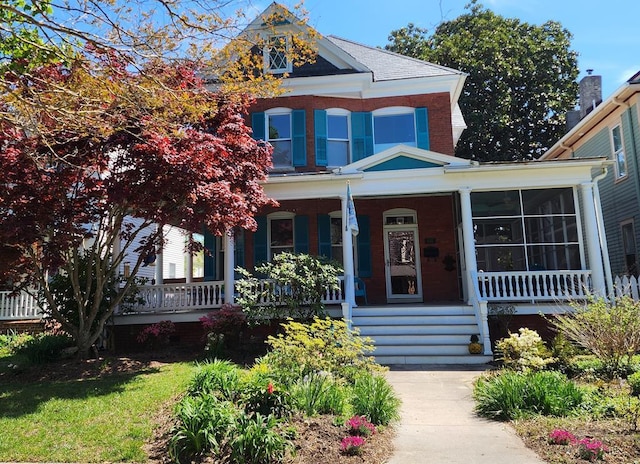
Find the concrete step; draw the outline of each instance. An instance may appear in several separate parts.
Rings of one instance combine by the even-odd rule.
[[[468,325],[477,323],[474,315],[404,315],[386,314],[388,315],[370,316],[352,316],[352,324],[357,327],[374,326],[414,325]]]
[[[375,356],[376,361],[380,364],[388,366],[395,365],[473,365],[486,364],[492,361],[492,356],[476,355],[422,355],[416,356],[410,355],[400,356],[402,355],[379,356]]]
[[[472,334],[478,334],[478,328],[474,319],[473,323],[465,324],[432,324],[410,325],[357,325],[360,331],[360,335],[374,337],[377,335],[443,335],[450,334],[467,335],[467,342]]]
[[[352,318],[353,326],[360,330],[360,334],[371,338],[376,349],[372,354],[379,363],[384,364],[481,364],[491,361],[492,356],[471,355],[467,352],[470,336],[479,333],[473,307],[464,305],[438,306],[408,305],[370,306],[361,306],[353,309]]]

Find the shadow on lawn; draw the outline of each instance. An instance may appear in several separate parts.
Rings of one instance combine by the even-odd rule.
[[[83,400],[124,391],[126,385],[140,376],[160,372],[158,367],[147,367],[133,372],[114,374],[109,376],[92,378],[80,378],[67,380],[37,381],[32,383],[18,382],[19,375],[10,382],[0,382],[0,417],[18,417],[36,412],[41,404],[53,399]]]

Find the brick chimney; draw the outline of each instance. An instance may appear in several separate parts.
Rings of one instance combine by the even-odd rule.
[[[581,80],[579,84],[579,94],[580,120],[588,114],[598,105],[602,102],[602,77],[598,75],[592,75],[593,70],[588,68],[587,73],[589,74]]]

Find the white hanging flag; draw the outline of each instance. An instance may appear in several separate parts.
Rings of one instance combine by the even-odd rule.
[[[352,235],[356,237],[359,233],[359,228],[357,220],[354,202],[352,196],[349,182],[347,182],[347,230],[351,231]]]

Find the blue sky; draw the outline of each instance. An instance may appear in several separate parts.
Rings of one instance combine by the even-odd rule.
[[[636,72],[640,70],[640,0],[481,0],[484,6],[505,17],[516,17],[524,21],[538,25],[550,20],[558,21],[573,34],[572,48],[579,53],[580,78],[585,75],[587,69],[594,69],[594,73],[602,76],[604,97],[606,98]],[[304,0],[304,7],[309,13],[309,23],[322,34],[338,36],[372,46],[385,46],[390,31],[406,26],[410,22],[430,30],[443,20],[451,20],[464,13],[468,0]],[[254,0],[254,7],[267,7],[270,1]],[[281,3],[290,7],[299,2],[295,0],[280,0]]]

